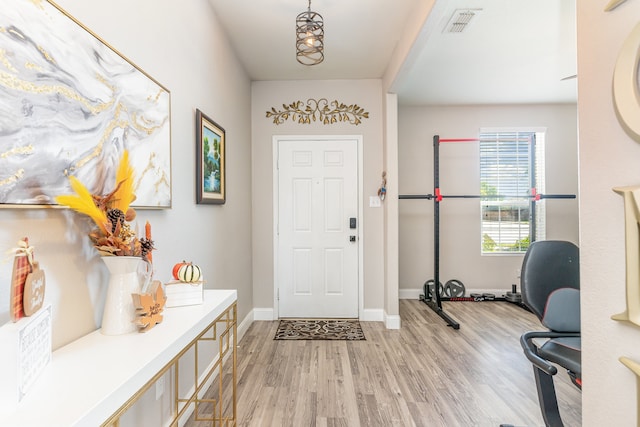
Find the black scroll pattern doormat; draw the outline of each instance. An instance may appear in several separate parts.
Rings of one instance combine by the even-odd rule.
[[[354,319],[281,319],[274,340],[366,340],[364,333],[358,320]]]

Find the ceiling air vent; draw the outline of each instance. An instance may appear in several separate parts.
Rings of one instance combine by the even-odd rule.
[[[461,33],[467,29],[470,24],[472,20],[482,9],[456,9],[445,27],[444,32],[447,33]]]

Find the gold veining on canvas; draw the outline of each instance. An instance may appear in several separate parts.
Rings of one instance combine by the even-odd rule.
[[[38,45],[36,47],[45,58],[48,61],[54,64],[57,64],[55,60],[42,46]]]
[[[43,1],[44,0],[30,0],[33,5],[43,10],[44,10]]]
[[[150,155],[146,166],[138,178],[136,183],[134,185],[134,193],[137,192],[139,186],[145,175],[149,172],[153,172],[154,168],[155,168],[153,160],[154,160],[155,154],[156,153],[150,153]]]
[[[165,172],[156,166],[154,161],[157,153],[150,153],[149,159],[146,166],[142,171],[134,186],[134,193],[136,192],[140,184],[146,175],[153,174],[156,170],[160,172],[160,177],[156,180],[154,184],[155,194],[159,194],[161,187],[169,188],[170,184]]]
[[[125,107],[119,103],[114,114],[114,120],[111,121],[103,133],[102,137],[98,143],[93,149],[90,154],[79,160],[71,168],[71,170],[76,170],[81,168],[87,164],[91,160],[99,156],[105,143],[110,137],[114,129],[121,128],[126,128],[130,123],[126,120],[119,120],[121,112]]]
[[[6,55],[6,51],[4,49],[0,49],[0,61],[4,66],[4,67],[13,72],[17,73],[18,71],[19,70],[15,69],[9,60]]]
[[[49,86],[45,85],[37,85],[31,82],[26,81],[6,73],[0,73],[0,84],[8,89],[20,90],[24,92],[38,94],[49,93],[57,93],[71,100],[76,101],[92,113],[97,114],[110,108],[113,104],[114,100],[109,101],[109,102],[96,105],[92,105],[90,101],[78,93],[66,87],[59,85],[53,85]]]
[[[0,181],[0,187],[16,182],[23,177],[25,170],[21,168],[14,174],[5,179]]]
[[[165,91],[161,88],[155,96],[155,97],[150,96],[146,98],[150,101],[152,100],[157,103],[160,97]]]
[[[170,186],[167,176],[166,172],[162,171],[161,173],[161,177],[156,182],[154,186],[156,193],[159,193],[160,187],[165,187],[169,188]]]
[[[163,121],[159,125],[149,126],[145,126],[139,122],[141,121],[147,124],[151,124],[156,123],[148,120],[134,112],[132,115],[132,124],[134,128],[140,131],[144,132],[149,135],[152,135],[154,132],[162,127]]]
[[[115,85],[111,84],[103,75],[96,73],[96,80],[97,80],[105,86],[109,88],[110,89],[112,93],[117,91]]]
[[[41,72],[43,71],[43,68],[40,66],[36,64],[29,62],[28,61],[25,65],[25,68]]]
[[[0,158],[4,159],[14,155],[21,155],[32,154],[35,152],[34,148],[32,144],[31,144],[24,146],[20,147],[16,147],[1,153],[0,154]]]

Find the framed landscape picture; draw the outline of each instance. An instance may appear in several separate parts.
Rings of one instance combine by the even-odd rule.
[[[201,111],[197,108],[196,113],[196,155],[197,159],[196,172],[197,204],[224,204],[226,200],[225,169],[225,130],[208,117]]]

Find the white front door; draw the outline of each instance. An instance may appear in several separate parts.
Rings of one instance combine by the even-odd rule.
[[[358,318],[359,227],[358,208],[358,143],[356,139],[304,140],[278,140],[278,174],[277,257],[277,282],[280,317]]]

